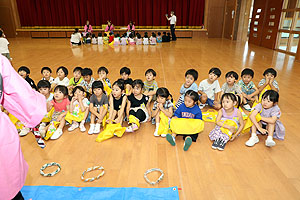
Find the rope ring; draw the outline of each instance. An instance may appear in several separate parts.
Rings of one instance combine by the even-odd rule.
[[[40,174],[43,176],[47,177],[51,177],[55,175],[60,172],[61,168],[60,164],[53,162],[45,164],[41,167],[40,172]],[[48,167],[50,166],[56,166],[58,167],[54,172],[45,174],[43,171]]]
[[[153,168],[148,170],[144,173],[144,177],[147,183],[151,184],[149,185],[154,185],[159,183],[159,182],[163,180],[164,176],[164,174],[162,170],[158,168]],[[153,171],[158,171],[162,174],[161,175],[155,182],[151,182],[148,178],[147,175],[152,172],[155,172]]]
[[[81,176],[81,180],[85,182],[91,182],[98,179],[103,176],[105,172],[103,167],[101,166],[93,166],[95,167],[91,167],[84,171]],[[98,170],[96,169],[103,170],[98,176],[91,178],[89,178],[85,179],[84,176],[86,173],[94,170]]]

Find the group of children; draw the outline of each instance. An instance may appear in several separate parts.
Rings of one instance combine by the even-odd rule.
[[[56,71],[57,75],[55,79],[51,76],[52,70],[48,67],[43,67],[41,73],[43,77],[36,86],[29,77],[30,71],[27,67],[23,66],[18,69],[18,73],[35,89],[45,96],[47,100],[48,121],[42,121],[39,127],[42,138],[58,139],[63,133],[66,122],[70,124],[68,131],[73,131],[78,127],[82,132],[86,132],[85,123],[90,121],[89,134],[99,134],[104,123],[118,123],[122,125],[123,121],[128,121],[129,126],[125,129],[127,133],[137,131],[143,122],[151,121],[156,126],[154,136],[164,136],[173,147],[176,143],[175,136],[184,135],[184,151],[188,150],[192,143],[197,141],[198,133],[188,134],[176,132],[169,132],[159,133],[160,122],[164,119],[177,130],[176,126],[185,126],[177,122],[171,123],[179,118],[195,119],[195,126],[202,122],[202,108],[207,105],[217,110],[216,126],[209,134],[213,149],[224,150],[226,144],[236,138],[242,131],[244,127],[243,117],[239,106],[243,105],[245,110],[251,111],[251,104],[256,103],[249,117],[253,123],[250,138],[246,143],[247,146],[254,146],[259,140],[256,134],[268,134],[265,145],[271,147],[276,144],[273,138],[284,140],[285,130],[279,119],[281,113],[278,106],[279,92],[278,84],[275,78],[277,74],[273,68],[266,69],[263,74],[264,78],[259,83],[257,88],[252,81],[254,74],[252,69],[247,68],[242,71],[240,81],[237,73],[233,71],[227,72],[225,76],[226,81],[221,88],[218,79],[221,75],[221,70],[217,68],[210,68],[208,78],[200,82],[199,86],[195,83],[198,78],[198,72],[194,69],[187,70],[185,74],[185,81],[180,88],[180,96],[176,104],[167,88],[159,87],[155,80],[157,75],[153,69],[148,69],[145,73],[146,81],[138,79],[134,80],[130,78],[131,70],[127,67],[120,68],[120,78],[112,84],[108,78],[108,69],[103,66],[97,70],[97,79],[92,78],[93,72],[90,68],[75,67],[73,71],[74,78],[68,79],[68,69],[61,65]],[[29,130],[22,130],[20,135],[26,135]],[[256,117],[260,113],[261,121],[257,122]],[[188,120],[182,123],[187,124]],[[184,127],[180,127],[181,131]]]
[[[97,45],[110,44],[115,46],[122,45],[155,45],[158,43],[166,42],[170,42],[171,38],[170,33],[163,32],[163,36],[159,31],[157,34],[153,32],[152,33],[150,37],[147,32],[145,32],[143,38],[140,33],[136,33],[136,35],[133,35],[135,34],[129,32],[122,35],[118,34],[114,34],[113,32],[105,32],[102,36],[102,32],[98,33],[98,37],[94,34],[88,33],[83,37],[82,38],[79,32],[76,28],[74,32],[71,36],[71,43],[74,45],[80,45],[81,43],[88,44],[99,44]]]

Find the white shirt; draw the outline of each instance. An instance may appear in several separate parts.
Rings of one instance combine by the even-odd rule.
[[[143,43],[144,45],[148,45],[149,43],[149,39],[147,38],[143,38]]]
[[[52,77],[51,78],[50,76],[49,81],[51,85],[54,81],[54,78]],[[46,80],[43,76],[42,80]]]
[[[8,47],[9,43],[7,39],[2,37],[0,39],[0,53],[9,53],[9,51]]]
[[[97,39],[96,38],[92,38],[92,44],[97,44]]]
[[[207,79],[206,79],[202,81],[201,81],[199,85],[198,91],[202,91],[202,92],[206,93],[209,99],[214,100],[214,94],[220,92],[221,92],[221,90],[218,80],[216,80],[211,84],[208,83]]]
[[[98,44],[101,45],[103,44],[103,38],[102,37],[98,37]]]
[[[57,85],[62,85],[68,87],[69,83],[69,80],[66,76],[61,82],[58,76],[57,79],[56,77],[53,83]]]
[[[170,24],[176,24],[177,19],[175,15],[174,15],[171,17],[167,19],[170,20]]]
[[[81,34],[79,33],[74,33],[72,34],[71,35],[71,39],[70,40],[72,44],[72,42],[75,43],[79,43],[81,38]]]

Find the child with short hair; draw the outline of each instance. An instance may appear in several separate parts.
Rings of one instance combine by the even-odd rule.
[[[108,44],[109,43],[109,39],[106,32],[105,34],[104,32],[103,43],[104,44]]]
[[[123,45],[127,45],[127,43],[126,34],[123,34],[121,38],[121,42],[120,45],[125,46]]]
[[[184,98],[184,103],[181,104],[177,109],[174,114],[175,116],[172,118],[183,118],[194,119],[198,119],[202,120],[202,114],[201,110],[197,104],[199,100],[199,96],[197,92],[193,90],[189,90],[185,93]],[[195,134],[188,135],[183,135],[184,143],[184,151],[187,151],[193,142],[196,142],[199,133],[195,133]],[[175,141],[175,137],[178,135],[176,133],[172,133],[172,135],[168,133],[166,136],[167,141],[173,146],[177,145],[176,144]]]
[[[253,70],[249,68],[245,68],[241,73],[241,80],[238,81],[238,84],[242,92],[243,99],[244,109],[248,111],[251,111],[251,108],[248,102],[253,101],[257,101],[258,103],[258,95],[259,91],[256,87],[252,80],[254,76],[254,72]]]
[[[136,35],[137,39],[136,40],[136,45],[142,45],[143,42],[140,34],[138,32]]]
[[[103,45],[103,39],[101,31],[99,34],[98,32],[98,39],[97,37],[98,45]]]
[[[65,120],[71,124],[71,125],[68,129],[68,131],[72,131],[79,127],[81,132],[85,132],[86,130],[85,125],[84,127],[85,121],[89,113],[89,102],[87,98],[85,97],[85,93],[86,93],[83,87],[81,86],[77,86],[73,89],[72,94],[72,99],[70,103],[70,108],[67,114],[66,115]],[[79,124],[80,121],[80,126]]]
[[[196,92],[198,92],[198,87],[196,83],[195,82],[198,78],[198,72],[194,69],[190,69],[186,71],[185,76],[185,83],[181,86],[180,93],[181,96],[179,98],[175,106],[176,108],[177,109],[180,105],[184,103],[184,100],[185,94],[188,90],[192,90]]]
[[[200,82],[198,90],[198,92],[201,96],[200,97],[200,102],[201,102],[203,107],[207,104],[215,109],[219,109],[221,108],[221,104],[219,102],[219,95],[221,91],[221,90],[218,79],[221,75],[221,70],[218,68],[212,68],[209,70],[209,74],[208,79],[206,79]]]
[[[118,34],[116,34],[116,37],[114,39],[114,44],[113,45],[115,46],[119,46],[120,44],[120,35]]]
[[[277,91],[273,90],[267,90],[262,96],[262,102],[255,106],[254,110],[252,112],[249,117],[252,121],[253,125],[251,129],[251,136],[245,144],[250,147],[254,146],[255,144],[259,142],[259,137],[258,139],[257,134],[268,135],[265,144],[268,148],[277,145],[273,138],[281,140],[284,140],[285,134],[285,128],[282,123],[279,119],[281,115],[280,109],[278,105],[279,95]],[[261,119],[259,123],[257,121],[255,116],[260,113]]]
[[[21,66],[18,70],[19,75],[27,81],[31,87],[35,90],[37,90],[37,88],[33,80],[29,77],[30,71],[30,69],[29,68],[25,66]]]
[[[91,33],[87,33],[86,35],[85,42],[87,44],[91,44],[91,38],[92,40],[91,35]]]
[[[100,66],[98,70],[97,73],[98,71],[98,76],[99,76],[98,80],[102,82],[104,87],[104,91],[105,91],[107,95],[108,93],[109,95],[110,91],[106,91],[106,87],[104,86],[109,86],[107,87],[111,88],[111,83],[109,79],[108,80],[107,76],[109,72],[108,70],[105,66],[101,66],[101,68]]]
[[[129,77],[131,73],[131,71],[128,67],[124,67],[120,69],[121,80],[122,79],[124,80],[125,88],[125,92],[127,96],[131,95],[132,91],[132,86],[133,80],[130,78]]]
[[[71,34],[71,38],[70,41],[72,45],[81,45],[81,37],[82,39],[80,32],[79,34],[79,29],[77,28],[75,28],[75,31]]]
[[[110,43],[114,41],[114,35],[111,31],[109,34],[109,39],[108,43]]]
[[[53,134],[54,135],[46,135],[46,139],[58,139],[63,133],[63,128],[65,124],[65,117],[69,109],[70,102],[68,98],[68,90],[66,86],[62,85],[59,85],[55,87],[54,92],[54,99],[50,102],[48,104],[48,109],[46,110],[51,110],[54,106],[54,111],[51,117],[52,118],[50,123],[45,129],[46,132],[48,129],[52,129],[51,124],[52,121],[60,122],[58,127]],[[43,135],[42,131],[40,135]]]
[[[81,77],[82,68],[78,66],[79,67],[75,67],[73,71],[74,78],[73,76],[69,81],[69,85],[68,87],[69,93],[73,93],[72,90],[73,92],[73,88],[74,88],[78,85],[80,85],[83,80],[82,75]]]
[[[132,94],[128,96],[127,108],[126,110],[129,121],[130,126],[126,127],[126,132],[133,132],[139,129],[140,123],[146,122],[149,118],[149,114],[151,114],[149,97],[143,94],[143,88],[144,84],[142,80],[138,79],[136,79],[132,84],[133,89]]]
[[[127,101],[127,97],[125,94],[124,80],[123,79],[119,79],[113,83],[112,87],[112,91],[110,95],[109,102],[109,117],[107,121],[105,122],[109,123],[113,121],[115,121],[115,123],[120,123],[122,126],[123,119],[124,119],[126,103]]]
[[[148,33],[146,31],[143,38],[143,45],[148,45],[149,43]]]
[[[57,86],[58,85],[62,85],[68,87],[69,83],[69,79],[67,78],[68,74],[68,69],[66,67],[62,66],[61,66],[57,69],[56,74],[57,72],[57,76],[54,80],[51,86],[51,90]]]
[[[149,97],[149,101],[156,100],[155,95],[158,88],[158,85],[156,81],[155,80],[156,76],[156,72],[152,69],[147,69],[145,73],[146,81],[144,81],[144,94],[148,96]]]
[[[105,115],[106,115],[108,107],[108,99],[105,93],[104,94],[104,89],[103,85],[101,81],[94,81],[92,85],[92,93],[93,93],[90,99],[90,107],[89,107],[91,114],[91,119],[90,128],[88,132],[88,134],[96,134],[100,132],[101,124]],[[95,121],[96,119],[96,124],[95,125]]]
[[[97,44],[97,39],[95,34],[92,34],[92,44]]]
[[[167,42],[170,42],[171,41],[171,37],[169,31],[167,34]]]
[[[11,60],[9,49],[8,47],[9,43],[7,39],[6,39],[4,34],[3,31],[0,30],[0,54],[1,54],[7,58],[7,59]]]
[[[152,34],[150,38],[150,45],[156,45],[156,35],[153,31]]]
[[[265,70],[263,74],[264,78],[259,82],[258,87],[259,92],[263,92],[262,91],[268,84],[271,88],[271,89],[276,91],[279,92],[279,88],[278,83],[275,79],[277,75],[276,69],[275,71],[273,68],[269,68]]]
[[[47,80],[40,80],[37,85],[38,92],[45,96],[46,100],[47,103],[52,101],[54,96],[53,92],[52,94],[51,91],[51,85],[49,81]],[[41,122],[39,128],[40,133],[43,133],[41,134],[42,138],[45,137],[45,130],[46,124],[45,122]]]
[[[240,88],[236,82],[238,79],[238,75],[237,73],[233,71],[230,71],[225,74],[226,82],[222,85],[221,90],[221,96],[225,93],[232,93],[239,96],[238,98],[242,99],[242,93]]]
[[[83,80],[82,80],[80,85],[85,89],[88,94],[91,94],[92,92],[92,85],[95,80],[92,76],[93,72],[90,68],[84,68],[82,71]]]
[[[165,31],[164,33],[163,31],[162,42],[168,42],[168,39]]]
[[[156,92],[156,100],[153,105],[152,112],[152,116],[155,120],[156,128],[154,134],[154,136],[159,136],[161,135],[158,135],[158,130],[160,122],[160,112],[164,113],[168,118],[171,118],[173,115],[173,108],[174,108],[172,95],[169,92],[167,88],[161,87],[163,88],[158,88]],[[163,134],[160,136],[164,137],[166,137],[166,134]],[[168,98],[170,97],[171,99]]]
[[[54,78],[51,76],[52,72],[52,70],[48,67],[44,66],[46,67],[44,67],[41,69],[41,73],[43,76],[44,77],[40,80],[46,80],[50,82],[51,85],[54,81]]]
[[[162,43],[162,39],[161,32],[158,32],[158,35],[156,39],[157,41],[157,43]]]
[[[133,35],[134,34],[130,33],[128,40],[129,45],[135,45],[135,41],[133,37]]]
[[[244,125],[244,123],[241,111],[237,108],[235,106],[239,105],[238,99],[237,99],[236,95],[235,95],[231,93],[226,93],[221,96],[222,109],[219,110],[218,113],[215,123],[216,123],[216,127],[210,132],[209,137],[211,141],[214,141],[212,145],[212,149],[217,149],[221,151],[224,150],[225,146],[226,145],[228,141],[232,141],[234,140],[236,136],[238,136],[243,129]]]

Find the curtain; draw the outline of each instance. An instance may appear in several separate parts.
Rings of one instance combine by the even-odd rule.
[[[205,0],[108,0],[28,0],[16,0],[18,7],[21,24],[21,26],[80,26],[85,25],[87,18],[92,26],[100,26],[105,23],[110,19],[115,26],[127,26],[130,20],[134,21],[136,26],[166,26],[170,24],[165,17],[166,13],[170,14],[170,11],[174,11],[177,18],[176,26],[199,26],[203,25]]]

